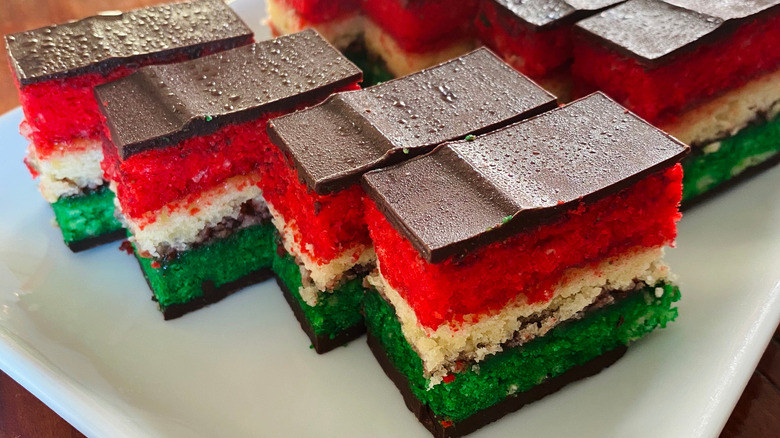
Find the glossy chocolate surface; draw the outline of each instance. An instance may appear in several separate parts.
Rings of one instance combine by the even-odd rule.
[[[293,159],[301,177],[311,189],[321,194],[334,192],[359,182],[360,176],[369,170],[397,163],[430,150],[443,142],[461,138],[469,134],[491,130],[540,113],[555,107],[555,98],[531,81],[518,73],[486,49],[480,49],[459,58],[420,72],[362,90],[337,94],[317,106],[272,120],[268,128],[270,139]]]
[[[752,1],[736,0],[713,1],[703,0],[631,0],[580,22],[575,26],[576,32],[614,49],[623,54],[650,66],[661,64],[674,56],[720,37],[732,31],[745,20],[780,11],[780,0],[756,0]]]
[[[80,20],[7,35],[5,39],[12,67],[21,86],[50,79],[77,76],[94,70],[103,72],[144,57],[169,55],[173,51],[181,50],[198,51],[214,45],[234,46],[226,43],[237,40],[250,40],[252,32],[222,0],[201,0],[192,2],[171,4],[135,10],[124,13],[108,12]]]
[[[320,99],[343,87],[360,80],[362,75],[359,69],[350,62],[313,30],[302,32],[250,45],[183,63],[145,67],[124,78],[95,88],[96,96],[107,123],[112,140],[123,160],[141,151],[173,145],[184,139],[211,133],[225,125],[253,120],[265,112],[286,110],[315,98]]]
[[[539,30],[561,24],[574,22],[606,8],[626,0],[492,0],[495,4],[508,13],[512,14],[520,20]]]
[[[631,185],[648,174],[678,162],[689,148],[631,113],[601,93],[596,93],[568,105],[475,139],[443,144],[430,154],[390,168],[367,173],[364,177],[364,187],[393,226],[407,238],[426,260],[435,264],[455,255],[463,255],[474,249],[506,238],[535,226],[553,221],[582,202],[591,203]]]

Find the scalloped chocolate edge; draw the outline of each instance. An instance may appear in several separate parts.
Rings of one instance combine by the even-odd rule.
[[[363,177],[363,188],[392,226],[407,239],[424,259],[431,263],[439,263],[452,256],[459,257],[492,243],[497,242],[536,226],[552,222],[577,205],[594,202],[628,187],[650,174],[673,165],[689,153],[690,148],[636,116],[602,93],[597,92],[579,100],[532,118],[472,139],[442,144],[430,153],[395,166],[366,173]]]
[[[316,99],[323,99],[335,91],[362,79],[362,72],[312,29],[237,48],[189,61],[173,64],[147,66],[122,79],[95,87],[95,94],[101,111],[106,120],[110,138],[122,160],[144,151],[173,146],[186,139],[213,133],[224,126],[254,120],[267,112],[289,110],[300,104]]]
[[[301,179],[318,194],[327,194],[339,191],[358,183],[362,174],[370,170],[395,164],[429,151],[441,143],[493,130],[555,108],[557,104],[555,97],[515,70],[487,49],[481,48],[462,56],[416,73],[361,90],[335,94],[319,105],[274,119],[269,123],[267,131],[272,142],[291,157]]]

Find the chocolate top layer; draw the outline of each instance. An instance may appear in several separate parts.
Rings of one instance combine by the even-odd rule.
[[[475,139],[444,144],[429,154],[393,167],[367,173],[363,178],[364,188],[393,226],[407,238],[426,260],[435,264],[455,255],[460,255],[539,225],[553,221],[582,202],[591,203],[631,185],[646,175],[671,165],[688,152],[689,148],[631,113],[601,93],[596,93],[565,106]]]
[[[490,130],[531,116],[555,107],[555,98],[531,81],[518,73],[486,49],[479,49],[459,58],[417,73],[362,90],[334,95],[318,106],[272,120],[268,129],[271,141],[292,157],[300,176],[310,188],[320,194],[335,192],[359,182],[360,176],[366,171],[395,163],[428,151],[443,142],[464,137],[468,134]]]
[[[664,2],[656,0],[631,0],[621,5],[579,22],[575,28],[577,32],[589,37],[647,65],[652,66],[664,63],[672,57],[715,39],[739,26],[743,20],[755,18],[758,14],[768,14],[780,11],[780,0],[725,0],[721,1],[701,0],[668,0]]]
[[[122,160],[142,151],[172,145],[184,139],[212,133],[224,125],[243,122],[257,118],[262,113],[289,109],[301,103],[325,97],[338,89],[362,79],[362,72],[313,30],[302,32],[181,63],[145,67],[124,78],[95,87],[96,96],[107,123],[111,138]]]
[[[605,8],[620,3],[626,0],[493,0],[498,6],[515,16],[522,21],[539,30],[561,24],[574,22]]]
[[[200,0],[192,2],[165,5],[140,9],[124,13],[110,12],[73,22],[30,30],[5,36],[12,67],[21,86],[49,79],[77,76],[94,69],[107,69],[155,54],[164,54],[178,49],[202,47],[215,42],[249,38],[253,33],[231,9],[220,0]]]

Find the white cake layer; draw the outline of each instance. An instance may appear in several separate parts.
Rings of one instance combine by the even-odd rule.
[[[155,211],[148,212],[139,218],[131,218],[125,215],[122,219],[125,226],[132,234],[131,238],[140,254],[146,257],[160,257],[157,248],[167,246],[178,251],[186,251],[193,242],[198,241],[200,232],[209,227],[214,227],[226,218],[238,218],[241,212],[241,205],[248,201],[253,201],[264,204],[258,184],[260,177],[258,173],[233,177],[216,186],[193,195],[189,195],[169,203]],[[122,206],[117,196],[115,201],[118,211],[122,212]],[[115,183],[111,182],[111,189],[115,191]]]
[[[282,1],[276,0],[267,0],[268,25],[283,35],[295,33],[310,28],[317,30],[323,37],[341,51],[360,38],[363,31],[363,16],[357,12],[330,21],[319,23],[311,23]]]
[[[574,317],[596,301],[597,297],[605,290],[633,290],[641,282],[652,286],[661,280],[669,280],[670,271],[663,261],[663,247],[647,248],[641,247],[603,261],[594,266],[572,268],[565,271],[550,301],[529,303],[522,294],[498,312],[488,315],[473,315],[465,317],[477,322],[454,325],[443,324],[434,330],[420,325],[414,311],[395,289],[391,287],[381,273],[381,265],[367,277],[368,282],[377,289],[394,308],[407,341],[422,359],[425,375],[433,385],[440,383],[445,375],[456,370],[458,361],[470,361],[479,362],[488,356],[502,351],[502,345],[512,340],[524,342],[543,335],[558,324]],[[539,322],[526,324],[530,320]]]
[[[370,20],[366,18],[365,22],[364,39],[366,48],[369,54],[378,56],[385,64],[389,72],[397,78],[449,60],[464,54],[474,49],[476,44],[469,38],[453,38],[452,44],[445,48],[423,53],[408,52],[401,48],[392,36]]]
[[[302,239],[295,220],[286,221],[284,217],[269,204],[268,208],[271,214],[273,223],[279,232],[286,251],[294,257],[301,270],[303,286],[299,290],[301,296],[305,302],[311,306],[316,305],[319,293],[328,293],[339,287],[346,272],[357,266],[374,266],[376,258],[373,246],[360,244],[353,245],[342,251],[340,255],[333,259],[326,261],[316,261],[307,253],[303,251],[301,245]]]
[[[100,165],[103,157],[101,142],[97,140],[81,139],[77,139],[62,144],[58,151],[44,158],[39,156],[34,144],[29,144],[25,162],[39,173],[39,190],[48,203],[55,203],[60,197],[77,195],[82,194],[84,190],[97,188],[105,183]]]
[[[735,134],[750,124],[758,116],[763,115],[765,120],[771,120],[780,110],[780,70],[762,75],[737,88],[731,90],[711,100],[685,112],[678,120],[660,127],[683,142],[690,145],[694,144],[704,146]]]

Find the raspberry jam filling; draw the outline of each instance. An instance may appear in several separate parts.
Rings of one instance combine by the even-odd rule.
[[[426,327],[434,329],[445,323],[456,324],[463,322],[466,315],[485,315],[499,311],[509,302],[522,293],[530,303],[551,300],[554,288],[566,269],[592,264],[635,247],[655,247],[672,244],[676,236],[676,223],[680,217],[678,206],[681,199],[682,170],[679,164],[645,178],[633,186],[588,205],[581,205],[553,223],[539,226],[520,233],[504,241],[487,245],[459,259],[451,257],[441,263],[432,264],[422,259],[410,242],[394,229],[370,199],[366,201],[366,218],[383,276],[414,310],[419,322]]]
[[[771,17],[754,20],[742,26],[729,36],[716,42],[702,45],[692,52],[681,54],[666,64],[653,68],[646,68],[637,61],[615,52],[585,38],[575,38],[574,51],[578,54],[573,64],[573,74],[575,82],[575,95],[582,96],[599,88],[631,110],[656,125],[673,122],[680,112],[697,104],[721,92],[741,86],[757,75],[777,69],[780,65],[780,13]]]
[[[292,10],[309,22],[316,24],[330,21],[355,12],[360,6],[362,0],[342,0],[338,1],[324,0],[278,0]]]
[[[418,1],[390,0],[372,0],[363,2],[363,8],[367,16],[375,23],[391,36],[402,49],[408,52],[419,53],[445,48],[453,43],[455,37],[466,38],[473,34],[471,23],[476,10],[477,0],[464,0],[454,1],[440,0]]]
[[[312,191],[303,183],[299,181],[296,170],[288,165],[281,151],[275,148],[269,160],[269,165],[264,170],[261,185],[264,197],[270,206],[283,216],[286,222],[294,222],[299,232],[295,237],[300,248],[310,257],[320,263],[326,263],[341,255],[343,251],[359,244],[371,245],[363,216],[363,199],[364,193],[359,183],[344,190],[329,195],[320,195]]]
[[[572,58],[571,24],[558,25],[541,31],[536,31],[516,17],[497,7],[496,3],[491,1],[485,1],[480,3],[478,12],[474,24],[477,33],[482,43],[509,61],[517,69],[530,77],[542,77],[564,64]]]

